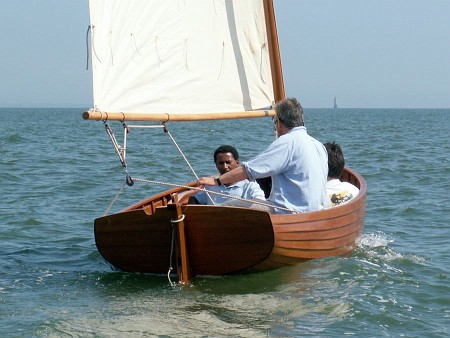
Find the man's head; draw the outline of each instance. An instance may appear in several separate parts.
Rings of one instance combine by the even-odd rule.
[[[239,155],[237,150],[233,147],[229,145],[222,145],[215,150],[214,155],[214,161],[218,170],[221,175],[233,169],[238,167],[240,163],[239,160]]]
[[[328,142],[324,144],[328,154],[328,177],[338,179],[340,178],[345,165],[345,161],[343,153],[341,147],[337,143],[333,142]]]
[[[300,126],[304,126],[304,115],[303,110],[299,102],[294,98],[288,98],[283,100],[276,103],[275,107],[276,115],[274,119],[275,124],[282,122],[287,129],[291,129]]]

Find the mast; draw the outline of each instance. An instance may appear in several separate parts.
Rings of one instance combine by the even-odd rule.
[[[272,77],[274,92],[275,103],[276,102],[285,98],[285,92],[281,60],[275,15],[274,9],[273,0],[264,0],[264,8],[268,40],[269,48],[269,53],[272,73]]]

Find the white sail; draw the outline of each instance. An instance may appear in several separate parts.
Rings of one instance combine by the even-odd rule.
[[[107,112],[129,112],[141,114],[163,113],[178,114],[222,112],[236,112],[267,108],[274,102],[274,95],[264,12],[263,0],[90,0],[92,61],[94,106],[97,110]]]

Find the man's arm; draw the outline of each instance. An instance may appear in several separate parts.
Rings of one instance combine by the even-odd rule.
[[[248,176],[243,166],[240,166],[218,177],[222,185],[228,184],[232,184],[245,179],[248,179]],[[201,185],[215,186],[218,185],[217,180],[213,177],[203,177],[198,180],[198,184]]]

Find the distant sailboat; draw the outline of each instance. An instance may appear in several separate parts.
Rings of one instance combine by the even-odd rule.
[[[334,109],[338,108],[337,104],[337,100],[335,96],[334,98]]]

